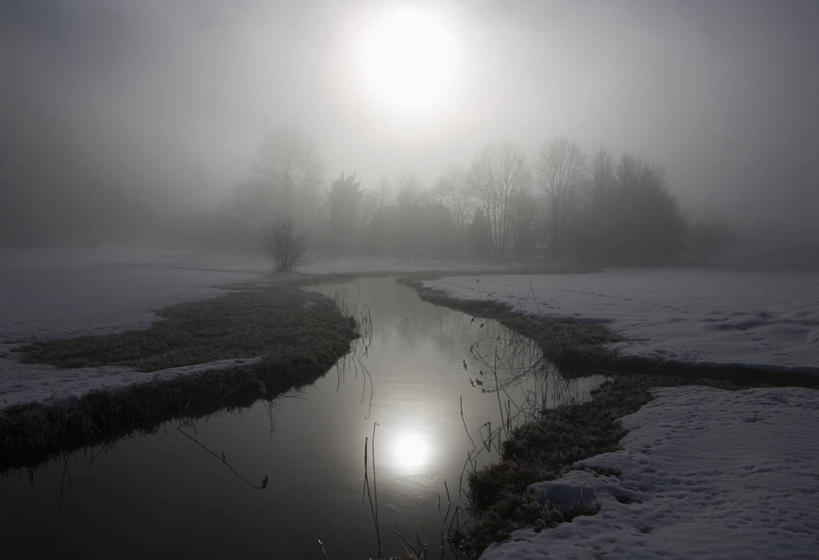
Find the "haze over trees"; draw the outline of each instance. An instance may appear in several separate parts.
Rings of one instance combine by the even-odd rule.
[[[250,249],[262,241],[270,255],[284,254],[275,260],[278,269],[289,270],[306,251],[403,256],[454,256],[508,258],[538,257],[588,266],[664,264],[682,259],[705,263],[722,247],[727,236],[717,224],[688,225],[673,195],[666,189],[663,169],[629,153],[616,158],[602,148],[590,158],[575,141],[560,137],[544,142],[532,160],[515,141],[486,145],[476,153],[468,169],[452,163],[430,189],[415,174],[405,174],[394,183],[384,178],[377,187],[368,189],[354,174],[340,173],[329,185],[325,180],[325,168],[311,142],[289,127],[270,128],[262,142],[253,174],[235,187],[232,202],[226,205],[234,221],[233,238]]]
[[[259,243],[260,231],[268,230],[274,222],[290,222],[295,231],[301,234],[321,228],[324,220],[322,202],[324,183],[324,169],[313,145],[295,129],[286,127],[276,127],[266,133],[259,148],[257,160],[251,175],[235,187],[232,203],[228,205],[235,218],[234,222],[238,238],[246,243]]]
[[[239,2],[0,1],[0,244],[17,245],[235,246],[243,235],[256,249],[271,200],[257,204],[262,177],[279,173],[253,168],[260,137],[269,122],[295,124],[323,163],[317,196],[309,205],[321,215],[308,219],[312,248],[330,247],[326,191],[342,170],[355,174],[363,192],[357,237],[349,249],[364,252],[373,214],[396,201],[379,193],[381,176],[392,184],[393,195],[402,173],[417,173],[426,192],[433,192],[429,202],[445,204],[459,234],[458,251],[573,258],[578,209],[561,212],[560,207],[584,204],[582,190],[543,177],[541,156],[554,148],[582,145],[586,179],[599,146],[608,149],[617,166],[623,151],[664,167],[663,187],[673,193],[693,229],[685,253],[705,245],[725,245],[722,222],[734,231],[739,248],[778,258],[792,249],[788,262],[816,261],[819,158],[817,120],[819,13],[815,1],[572,2],[568,1],[398,3],[427,15],[408,19],[401,28],[402,8],[383,2]],[[470,195],[469,205],[437,193],[437,177],[456,163],[464,179],[485,144],[512,139],[523,149],[532,185],[516,193],[508,211],[516,215],[502,250],[497,246],[505,229]],[[434,39],[419,46],[413,25],[433,22]],[[224,192],[240,183],[245,191],[242,203]],[[697,249],[701,263],[712,258],[713,248]],[[539,206],[530,227],[531,199]],[[491,230],[491,242],[476,241]]]

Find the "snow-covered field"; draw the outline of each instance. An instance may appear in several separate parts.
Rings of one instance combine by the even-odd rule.
[[[630,430],[621,451],[594,457],[581,465],[619,468],[621,477],[596,476],[585,470],[574,471],[564,480],[534,485],[543,497],[599,501],[601,512],[538,534],[528,530],[516,531],[512,539],[485,552],[484,558],[628,558],[647,557],[690,558],[816,558],[819,536],[819,390],[788,388],[728,392],[698,387],[656,389],[656,399],[622,422]],[[626,339],[615,346],[623,353],[659,358],[789,368],[819,373],[819,271],[665,270],[616,270],[593,274],[549,275],[493,275],[449,277],[426,283],[459,298],[499,300],[525,312],[603,322]],[[223,293],[220,284],[277,281],[264,258],[94,249],[82,251],[0,249],[0,408],[17,403],[68,398],[101,387],[113,387],[157,377],[166,378],[226,365],[222,362],[142,374],[123,368],[63,369],[19,362],[10,349],[31,340],[114,332],[149,325],[157,308]],[[312,273],[491,269],[479,263],[361,258],[317,260],[299,270]],[[616,500],[628,495],[630,504]]]
[[[601,511],[538,533],[531,530],[516,531],[508,541],[488,549],[482,557],[488,560],[535,558],[682,558],[818,558],[819,539],[819,390],[796,388],[758,389],[730,392],[702,387],[656,388],[654,400],[621,421],[630,432],[621,443],[623,450],[587,459],[563,479],[532,485],[546,506],[600,505]],[[777,270],[721,269],[612,270],[595,274],[466,276],[444,278],[424,283],[458,298],[500,301],[526,313],[603,323],[625,339],[613,346],[623,354],[696,363],[736,364],[819,373],[819,270]],[[582,467],[619,469],[621,476],[600,476]]]
[[[0,407],[26,402],[59,399],[80,395],[96,388],[112,388],[159,377],[164,378],[226,366],[222,363],[171,369],[147,374],[116,367],[63,369],[41,364],[21,364],[11,349],[31,340],[73,337],[88,334],[103,334],[148,326],[156,318],[154,310],[173,304],[196,300],[223,293],[217,286],[240,282],[270,281],[269,266],[263,259],[235,258],[203,253],[162,253],[116,249],[63,250],[53,249],[1,249],[0,254],[0,396]]]
[[[640,558],[703,559],[765,558],[816,559],[819,547],[819,390],[792,388],[754,389],[733,392],[693,386],[654,389],[655,400],[620,421],[630,432],[621,442],[622,450],[583,460],[564,479],[532,485],[540,500],[549,507],[564,507],[583,500],[587,506],[600,505],[600,512],[536,533],[529,529],[516,531],[509,540],[486,549],[483,560],[506,560],[527,558],[626,559]],[[621,476],[601,476],[583,468],[618,468]]]
[[[271,263],[263,256],[231,256],[219,253],[157,251],[104,247],[89,249],[22,249],[0,248],[0,408],[25,402],[57,400],[81,395],[93,389],[118,387],[147,380],[188,374],[226,366],[221,362],[146,373],[115,367],[63,369],[41,364],[21,364],[10,349],[35,339],[67,338],[90,334],[103,334],[145,327],[156,319],[155,310],[178,303],[198,300],[224,292],[218,287],[236,283],[270,283],[286,277],[271,273]],[[297,270],[302,273],[405,272],[429,270],[474,271],[488,268],[486,264],[425,259],[362,257],[333,258],[314,257]],[[236,357],[245,361],[255,357]]]
[[[458,276],[429,281],[424,284],[458,298],[492,300],[505,303],[522,312],[601,323],[623,337],[623,341],[612,346],[623,354],[696,363],[738,364],[819,373],[819,270],[756,270],[724,269],[619,269],[587,274]]]

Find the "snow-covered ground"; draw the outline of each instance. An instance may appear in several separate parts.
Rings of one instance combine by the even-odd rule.
[[[619,269],[587,274],[457,276],[430,281],[424,284],[458,298],[500,301],[526,313],[602,323],[625,339],[612,346],[623,354],[696,363],[736,364],[819,373],[819,270],[679,269]]]
[[[11,349],[30,341],[109,333],[145,327],[156,319],[155,310],[178,303],[197,300],[223,293],[219,287],[237,283],[270,283],[286,277],[271,273],[271,263],[263,256],[239,256],[205,252],[182,252],[128,249],[120,247],[103,247],[94,249],[0,248],[0,408],[24,402],[57,400],[81,395],[93,389],[117,387],[147,380],[189,374],[226,366],[222,361],[146,374],[115,367],[66,369],[40,364],[21,364]],[[379,257],[352,257],[341,258],[313,257],[297,271],[310,274],[362,272],[405,272],[427,270],[473,271],[494,268],[482,263]],[[240,360],[254,359],[240,356]]]
[[[483,560],[506,560],[527,558],[626,559],[640,558],[703,559],[765,558],[816,559],[819,547],[819,390],[792,388],[755,389],[732,392],[697,386],[654,389],[655,400],[620,421],[630,432],[621,442],[622,450],[583,460],[564,479],[532,485],[538,497],[548,507],[564,507],[583,500],[586,505],[600,505],[600,511],[537,533],[527,529],[514,532],[509,540],[485,550]],[[585,467],[619,469],[620,476],[600,476]]]
[[[227,366],[221,362],[166,370],[147,374],[115,367],[66,369],[40,364],[21,364],[11,349],[32,340],[73,337],[88,334],[102,334],[144,327],[156,319],[154,310],[173,304],[196,300],[225,292],[217,286],[240,282],[268,282],[273,278],[264,259],[249,257],[230,257],[205,253],[163,253],[117,249],[5,249],[0,250],[0,408],[19,403],[69,398],[99,388],[111,388],[156,378],[162,379]]]
[[[528,530],[517,531],[511,540],[487,550],[485,559],[545,557],[568,558],[705,557],[815,558],[819,543],[819,392],[808,389],[763,389],[729,392],[697,387],[656,389],[657,398],[622,422],[631,430],[620,451],[589,459],[582,464],[618,468],[621,477],[595,477],[588,471],[574,471],[564,480],[535,485],[542,495],[600,501],[601,512],[537,534]],[[615,346],[625,353],[700,362],[734,362],[819,372],[819,272],[805,270],[794,272],[664,269],[564,275],[451,277],[427,283],[457,297],[498,300],[526,312],[604,322],[627,339]],[[229,361],[141,374],[122,368],[59,369],[49,366],[19,363],[10,349],[31,340],[114,332],[149,325],[157,308],[223,293],[219,285],[277,280],[262,257],[235,258],[221,255],[90,250],[0,250],[0,408],[17,403],[68,398],[101,387],[113,387],[157,377],[164,378],[225,366]],[[479,263],[360,258],[316,260],[299,270],[308,273],[491,269]],[[621,503],[615,496],[629,496],[631,503]]]
[[[520,530],[504,543],[489,548],[481,558],[492,560],[527,558],[708,558],[818,558],[819,534],[819,390],[798,388],[759,389],[731,392],[701,387],[654,389],[655,399],[621,422],[631,432],[621,441],[622,450],[588,459],[562,479],[532,485],[546,507],[600,504],[600,511],[544,531]],[[612,270],[593,274],[465,276],[442,278],[424,284],[459,298],[499,301],[525,313],[602,323],[625,339],[612,346],[623,354],[696,363],[736,364],[819,373],[819,271],[806,267],[798,270],[746,269],[652,269]],[[584,466],[620,470],[621,476],[598,476]]]

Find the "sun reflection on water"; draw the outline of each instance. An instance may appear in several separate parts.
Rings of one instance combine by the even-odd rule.
[[[389,438],[389,450],[390,466],[400,474],[409,475],[417,474],[425,470],[431,465],[434,454],[433,444],[431,440],[424,432],[410,428],[403,428]]]

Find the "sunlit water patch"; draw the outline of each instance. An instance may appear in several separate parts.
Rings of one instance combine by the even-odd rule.
[[[312,287],[334,299],[359,321],[362,335],[349,354],[314,385],[271,402],[261,401],[242,411],[226,412],[190,422],[168,422],[149,436],[125,439],[108,448],[77,453],[32,472],[9,472],[0,482],[0,536],[5,548],[31,557],[60,556],[91,558],[195,557],[200,558],[322,558],[322,546],[332,558],[366,558],[397,553],[419,541],[428,545],[431,559],[441,556],[442,533],[464,519],[466,472],[492,461],[505,434],[542,407],[586,398],[589,390],[601,382],[600,376],[565,381],[542,357],[535,344],[495,323],[421,301],[415,292],[387,277]]]

